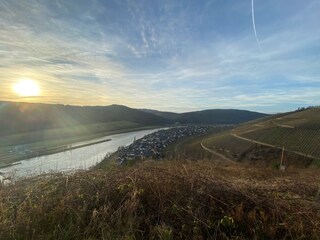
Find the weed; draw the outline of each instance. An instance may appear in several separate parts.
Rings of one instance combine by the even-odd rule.
[[[314,199],[320,183],[317,169],[291,170],[281,172],[265,168],[234,165],[227,167],[221,167],[210,161],[146,161],[130,167],[124,166],[113,167],[106,170],[94,170],[66,175],[60,174],[43,176],[18,182],[12,186],[0,187],[0,239],[169,239],[225,239],[232,238],[243,239],[316,238],[320,238],[319,205]]]

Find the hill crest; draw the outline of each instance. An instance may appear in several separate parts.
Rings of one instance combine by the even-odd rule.
[[[121,105],[97,106],[76,106],[56,104],[7,102],[0,102],[0,134],[3,135],[34,131],[40,131],[46,129],[59,128],[79,125],[83,125],[99,123],[121,121],[126,121],[136,123],[145,126],[155,126],[171,124],[178,122],[182,124],[187,124],[191,123],[200,124],[236,124],[266,116],[266,114],[252,112],[244,110],[222,109],[217,109],[183,113],[162,112],[156,110],[136,109]]]

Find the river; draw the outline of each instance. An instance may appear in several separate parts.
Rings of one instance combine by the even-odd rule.
[[[113,135],[106,136],[102,138],[74,144],[74,146],[79,144],[83,145],[87,143],[97,142],[109,139],[111,139],[110,141],[102,142],[92,145],[44,156],[29,159],[20,161],[20,164],[0,169],[0,180],[5,176],[10,176],[13,178],[29,177],[39,175],[44,173],[61,172],[80,170],[86,170],[102,161],[106,155],[116,151],[121,146],[125,146],[131,144],[136,139],[142,138],[144,136],[162,129],[161,127],[157,129],[153,129],[136,131]]]

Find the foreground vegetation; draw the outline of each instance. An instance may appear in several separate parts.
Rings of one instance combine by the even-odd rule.
[[[317,201],[317,193],[320,182],[318,169],[290,169],[286,172],[270,169],[234,164],[222,167],[211,161],[199,161],[173,160],[160,162],[150,161],[143,162],[130,167],[122,167],[112,166],[107,169],[76,173],[71,175],[59,174],[39,177],[19,182],[14,185],[0,188],[0,239],[164,239],[226,239],[230,238],[245,239],[263,239],[295,238],[316,239],[320,237],[320,205]]]

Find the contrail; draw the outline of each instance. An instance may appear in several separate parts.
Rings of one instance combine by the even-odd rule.
[[[254,4],[254,0],[251,0],[252,14],[252,23],[255,36],[256,41],[260,50],[262,50],[260,42],[257,34],[255,22],[255,17]]]

